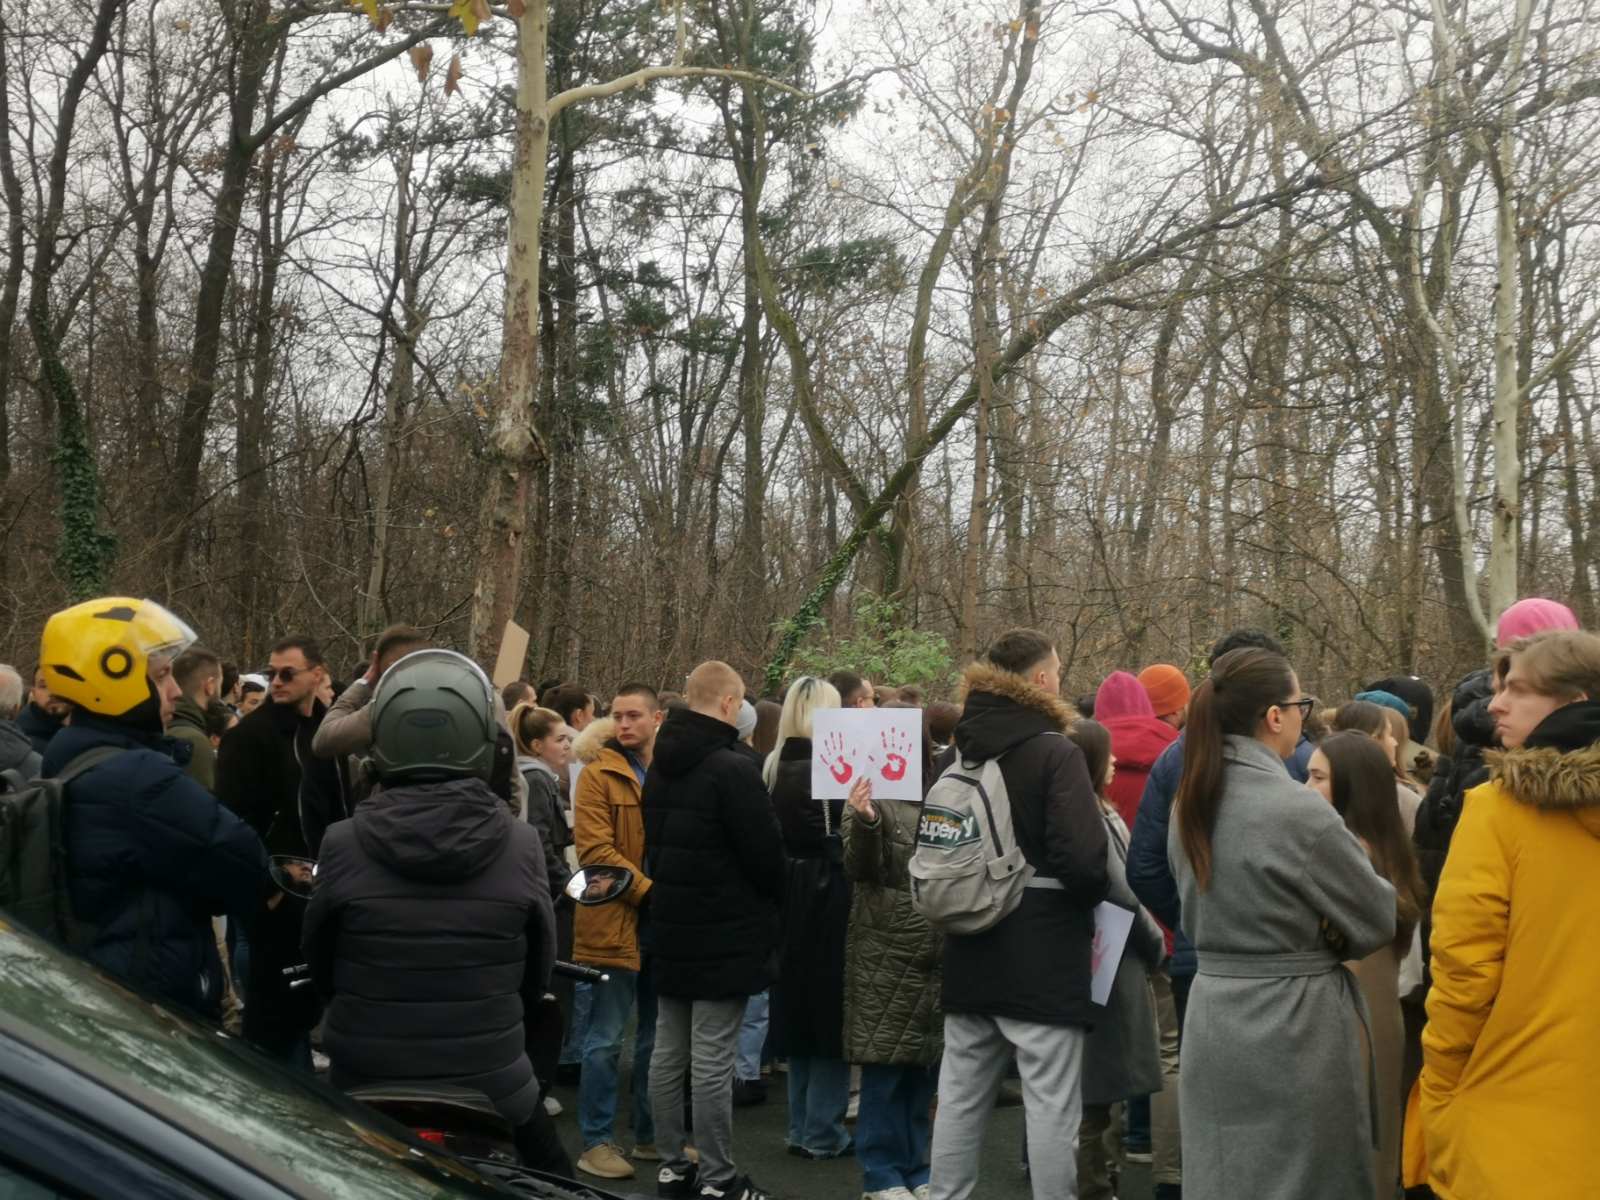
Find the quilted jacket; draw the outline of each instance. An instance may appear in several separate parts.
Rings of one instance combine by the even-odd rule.
[[[842,826],[845,871],[854,884],[846,947],[844,1006],[845,1059],[856,1064],[933,1065],[941,1059],[943,1018],[940,1008],[942,936],[930,927],[911,903],[907,865],[914,851],[920,806],[906,801],[876,801],[878,820],[870,825],[847,807]]]

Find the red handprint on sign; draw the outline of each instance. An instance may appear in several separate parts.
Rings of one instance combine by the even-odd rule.
[[[896,729],[882,731],[880,738],[886,760],[880,771],[883,778],[892,782],[902,780],[906,773],[909,754],[912,748],[909,736],[903,730]]]
[[[854,767],[845,756],[845,744],[843,734],[836,732],[829,735],[819,752],[821,760],[837,783],[842,784],[848,783],[854,773]]]

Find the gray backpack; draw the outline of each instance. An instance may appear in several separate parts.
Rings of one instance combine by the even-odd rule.
[[[70,949],[81,950],[93,939],[93,929],[74,917],[68,895],[65,831],[66,786],[89,770],[124,753],[119,747],[103,746],[88,750],[72,760],[55,777],[27,780],[11,770],[0,774],[0,912],[31,930]]]
[[[991,928],[1019,906],[1024,892],[1036,875],[1025,859],[1015,837],[1010,802],[998,759],[970,763],[959,758],[942,773],[925,798],[918,827],[915,851],[909,865],[912,899],[917,911],[934,927],[948,934],[975,934]]]

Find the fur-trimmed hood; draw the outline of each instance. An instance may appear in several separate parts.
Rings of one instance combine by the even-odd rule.
[[[1565,752],[1549,747],[1490,752],[1485,757],[1490,769],[1491,780],[1501,786],[1520,803],[1546,811],[1570,811],[1593,836],[1600,837],[1600,742],[1586,748]]]
[[[1075,709],[1057,695],[1049,693],[1016,674],[982,663],[973,663],[963,674],[960,696],[964,710],[955,732],[955,741],[962,755],[972,760],[996,758],[1018,744],[1042,733],[1065,733],[1079,717]]]
[[[595,761],[608,742],[615,737],[615,723],[610,717],[603,717],[592,721],[577,737],[574,742],[574,754],[578,761],[585,764]]]

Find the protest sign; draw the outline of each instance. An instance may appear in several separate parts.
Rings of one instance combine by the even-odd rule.
[[[813,716],[812,790],[813,798],[844,798],[856,781],[864,776],[872,779],[874,799],[922,800],[922,753],[923,715],[920,709],[817,709]]]

